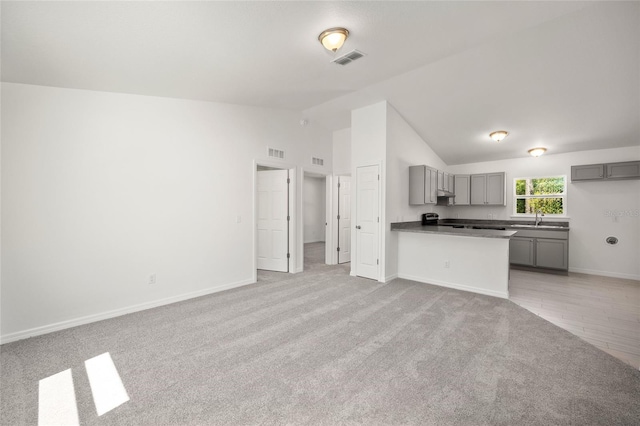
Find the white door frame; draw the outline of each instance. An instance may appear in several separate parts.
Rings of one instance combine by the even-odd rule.
[[[327,222],[325,233],[325,258],[326,264],[331,265],[337,264],[337,253],[335,249],[335,235],[337,231],[335,220],[336,213],[334,213],[335,205],[334,194],[334,182],[337,186],[337,177],[334,175],[327,175],[326,178],[325,192],[326,196],[326,224]]]
[[[347,245],[340,239],[340,235],[342,226],[338,217],[340,214],[340,198],[341,188],[337,186],[341,183],[339,179],[349,177],[350,193],[351,191],[352,183],[351,174],[342,174],[336,176],[334,191],[335,191],[335,211],[332,220],[334,223],[334,236],[336,239],[334,242],[333,252],[335,253],[335,259],[337,264],[340,263],[340,254],[337,250],[338,245],[342,248]],[[353,222],[353,215],[350,211],[350,222]],[[351,241],[349,241],[348,247],[351,248]],[[354,225],[350,223],[349,229]],[[349,232],[349,240],[352,238]],[[351,257],[351,251],[350,249],[349,257]]]
[[[337,217],[339,213],[338,210],[338,200],[339,192],[337,187],[340,177],[346,176],[351,177],[351,174],[344,173],[337,175],[327,175],[327,199],[326,203],[327,209],[327,214],[326,247],[326,254],[327,264],[334,265],[338,265],[338,254],[337,250],[338,244],[338,221]],[[352,189],[353,187],[353,180],[352,182]]]
[[[290,187],[289,192],[289,213],[290,217],[289,226],[289,273],[301,272],[295,268],[302,253],[299,250],[298,240],[302,241],[301,236],[301,232],[299,232],[300,222],[298,218],[298,212],[302,212],[298,207],[298,195],[301,191],[301,183],[298,177],[300,170],[297,166],[291,164],[266,160],[254,160],[252,177],[253,193],[252,209],[253,213],[252,221],[253,243],[253,257],[252,261],[253,281],[257,283],[257,170],[258,166],[270,167],[278,169],[289,170]]]
[[[324,177],[326,179],[325,188],[325,261],[326,264],[332,264],[329,256],[330,236],[329,230],[330,226],[329,220],[330,214],[329,216],[332,200],[332,196],[330,184],[332,180],[332,175],[327,172],[312,170],[305,170],[310,174]],[[296,272],[302,272],[304,269],[304,226],[303,220],[304,216],[304,181],[305,169],[300,167],[301,182],[300,211],[299,231],[298,250],[300,263],[296,269]]]

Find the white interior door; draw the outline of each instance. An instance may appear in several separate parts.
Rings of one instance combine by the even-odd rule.
[[[338,263],[346,263],[351,261],[351,222],[351,176],[340,176],[338,179]]]
[[[288,272],[289,267],[288,256],[288,241],[289,235],[288,222],[288,170],[267,170],[265,171],[257,171],[257,268],[265,270]]]
[[[362,277],[374,279],[379,279],[379,237],[379,169],[378,165],[358,167],[356,173],[356,274]]]

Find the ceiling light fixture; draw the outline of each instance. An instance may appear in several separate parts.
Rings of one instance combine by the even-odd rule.
[[[546,152],[546,148],[542,147],[536,147],[538,148],[533,148],[529,150],[528,151],[529,154],[534,157],[538,157],[542,155]]]
[[[335,52],[342,47],[348,36],[349,32],[346,28],[337,27],[335,28],[331,28],[324,31],[318,36],[318,39],[325,48],[330,51]]]
[[[499,130],[493,132],[489,135],[494,141],[499,142],[501,141],[509,135],[509,134],[507,131],[503,130]]]

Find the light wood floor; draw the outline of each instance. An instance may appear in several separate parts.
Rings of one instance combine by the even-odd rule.
[[[516,270],[511,270],[509,290],[511,300],[526,309],[568,331],[636,368],[640,368],[640,281],[571,273],[566,276]]]

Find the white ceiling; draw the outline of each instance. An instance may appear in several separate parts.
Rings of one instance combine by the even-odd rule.
[[[640,2],[393,2],[15,2],[1,1],[2,81],[52,86],[193,99],[299,110],[305,118],[334,130],[349,127],[351,109],[386,99],[448,164],[521,157],[534,145],[547,146],[549,154],[599,148],[640,145]],[[345,26],[352,34],[338,55],[358,48],[368,56],[344,67],[329,63],[334,55],[321,48],[316,35],[331,26]],[[512,133],[500,145],[489,141],[488,132],[504,128]]]

